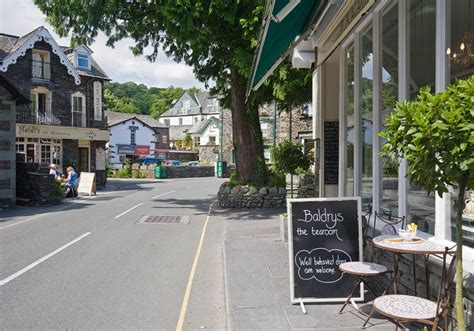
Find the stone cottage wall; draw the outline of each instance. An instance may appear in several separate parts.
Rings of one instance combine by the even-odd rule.
[[[259,189],[247,186],[230,188],[229,186],[221,185],[218,194],[218,206],[224,208],[271,208],[284,207],[286,204],[286,189],[282,188],[272,187],[268,188],[266,187]]]

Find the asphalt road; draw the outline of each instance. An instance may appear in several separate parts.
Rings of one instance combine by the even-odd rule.
[[[225,223],[209,217],[197,265],[193,268],[210,205],[216,198],[216,192],[221,181],[213,178],[125,181],[110,181],[108,190],[91,198],[85,197],[62,205],[42,208],[25,208],[0,213],[0,329],[117,329],[175,329],[182,322],[184,329],[226,329],[222,249]],[[158,216],[190,216],[190,224],[136,224],[143,215]],[[193,282],[188,281],[193,270],[195,270]],[[189,285],[193,288],[186,296]]]

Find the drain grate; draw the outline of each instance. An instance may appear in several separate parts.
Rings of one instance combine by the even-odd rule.
[[[143,215],[137,222],[137,223],[142,224],[154,224],[158,223],[165,224],[189,224],[190,220],[190,216],[157,216]]]

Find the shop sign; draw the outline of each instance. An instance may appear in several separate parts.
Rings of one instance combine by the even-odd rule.
[[[79,192],[77,193],[82,193],[90,195],[94,194],[95,196],[96,194],[96,190],[95,173],[83,172],[81,172],[77,191]]]
[[[71,139],[78,140],[101,141],[109,141],[109,131],[90,128],[82,128],[58,126],[39,125],[31,124],[16,124],[16,137],[34,138],[55,139]]]
[[[93,85],[94,97],[94,120],[97,121],[102,121],[102,85],[99,81],[95,81]]]
[[[288,199],[289,260],[290,270],[290,290],[292,303],[313,302],[342,302],[346,300],[356,284],[357,278],[346,275],[340,271],[339,265],[346,262],[362,261],[362,229],[360,216],[361,204],[360,197],[342,197],[338,198],[300,199]],[[363,300],[363,289],[360,288],[360,297],[354,297],[355,300]]]
[[[117,144],[117,152],[118,154],[139,155],[149,155],[150,153],[150,147],[145,145],[127,145]]]

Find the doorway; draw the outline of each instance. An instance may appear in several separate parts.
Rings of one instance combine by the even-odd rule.
[[[85,147],[79,147],[78,170],[77,168],[78,174],[79,176],[81,172],[89,172],[89,148]]]

